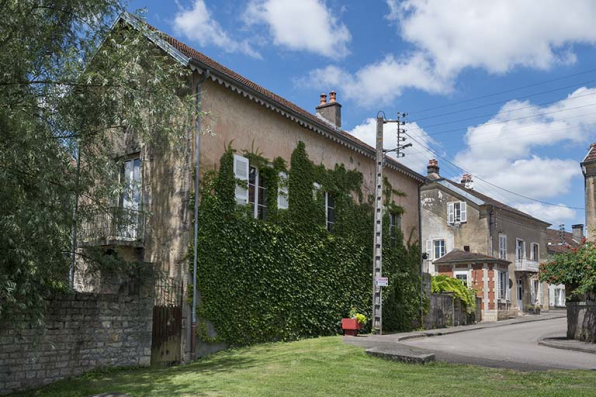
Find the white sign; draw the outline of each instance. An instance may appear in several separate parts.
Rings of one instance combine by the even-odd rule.
[[[388,278],[386,277],[377,277],[376,280],[376,285],[379,287],[384,287],[388,286]]]

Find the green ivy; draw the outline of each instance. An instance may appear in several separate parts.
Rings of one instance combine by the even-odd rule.
[[[277,210],[277,192],[280,181],[279,172],[287,169],[282,158],[269,161],[255,151],[244,153],[252,166],[257,166],[267,188],[268,217],[266,221],[255,220],[244,207],[236,205],[234,195],[236,180],[233,173],[233,150],[229,147],[221,159],[219,172],[203,177],[202,198],[199,211],[198,284],[200,295],[198,335],[207,342],[222,341],[232,345],[243,345],[261,342],[338,334],[341,330],[341,317],[347,317],[352,307],[367,317],[371,317],[373,220],[372,199],[364,203],[361,190],[362,174],[338,164],[332,171],[313,164],[307,155],[305,145],[300,141],[292,156],[288,174],[289,210]],[[418,316],[419,294],[419,245],[403,244],[403,234],[398,231],[396,244],[390,244],[389,224],[387,212],[384,233],[384,274],[391,280],[384,292],[384,331],[410,330]],[[325,190],[335,197],[336,224],[332,234],[326,230],[324,199]],[[217,332],[217,338],[207,338],[205,320],[212,322]],[[318,192],[313,191],[315,182],[322,186]]]
[[[457,298],[459,298],[466,307],[468,313],[472,313],[475,311],[476,295],[476,291],[464,285],[462,281],[458,279],[444,275],[440,275],[436,276],[433,276],[431,280],[431,293],[449,292],[453,292]]]

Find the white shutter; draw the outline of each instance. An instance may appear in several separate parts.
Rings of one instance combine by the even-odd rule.
[[[495,270],[496,282],[497,294],[497,299],[501,299],[503,298],[501,295],[501,276],[500,274],[501,272],[497,270]]]
[[[236,178],[240,180],[248,182],[249,172],[249,161],[244,156],[234,155],[234,173]],[[249,199],[248,195],[250,191],[246,188],[237,184],[236,186],[235,195],[237,203],[243,205],[248,203]]]
[[[426,248],[427,258],[430,260],[432,260],[433,245],[433,241],[431,240],[427,240],[426,243]]]
[[[453,224],[454,222],[454,203],[448,203],[448,222],[449,224]]]
[[[460,202],[460,222],[462,222],[462,223],[467,221],[467,213],[466,202]]]
[[[279,173],[278,196],[277,202],[278,204],[278,209],[286,209],[289,207],[288,194],[288,180],[287,175],[284,171]]]
[[[313,190],[313,197],[316,198],[319,191],[320,191],[321,187],[321,185],[315,182],[313,184],[314,189]]]

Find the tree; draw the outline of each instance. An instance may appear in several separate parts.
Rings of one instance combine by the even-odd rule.
[[[108,212],[107,204],[123,189],[116,177],[121,164],[112,157],[111,144],[116,137],[132,133],[148,144],[174,140],[189,133],[194,116],[188,68],[175,62],[146,37],[154,35],[138,16],[128,18],[136,27],[122,21],[112,26],[125,7],[117,0],[0,0],[0,253],[0,319],[15,320],[21,313],[41,322],[45,300],[54,290],[67,288],[75,196],[80,198],[76,223],[80,224],[100,212]],[[82,159],[79,177],[73,159],[78,150]],[[102,259],[89,253],[89,259],[97,266],[102,266]]]

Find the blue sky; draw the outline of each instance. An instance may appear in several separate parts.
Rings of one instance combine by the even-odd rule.
[[[589,144],[596,140],[596,40],[596,3],[590,0],[576,0],[563,4],[556,0],[531,0],[478,2],[474,0],[433,1],[411,0],[346,1],[328,0],[184,0],[172,1],[132,0],[129,10],[145,8],[148,22],[248,78],[308,110],[314,112],[320,93],[335,90],[342,106],[343,128],[369,143],[374,143],[374,118],[380,109],[391,119],[398,111],[408,113],[410,141],[413,145],[403,162],[423,174],[429,158],[438,158],[442,176],[458,179],[466,170],[474,175],[475,188],[557,226],[584,223],[584,187],[579,163],[585,155]],[[394,125],[387,125],[385,137],[389,149],[395,144]],[[562,205],[553,206],[521,197],[501,188],[541,201]]]

